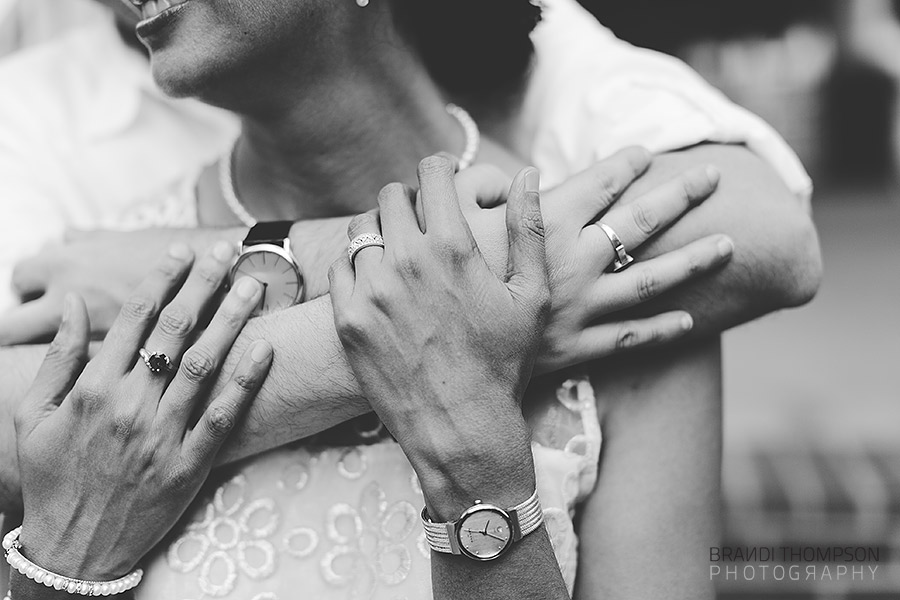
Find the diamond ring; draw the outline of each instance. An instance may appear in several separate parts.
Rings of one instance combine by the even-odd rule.
[[[355,259],[357,254],[362,250],[369,247],[377,247],[384,248],[385,246],[383,237],[380,235],[372,233],[367,233],[356,236],[350,243],[347,250],[351,264],[355,267]]]

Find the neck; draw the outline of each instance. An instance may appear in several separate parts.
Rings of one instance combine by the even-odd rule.
[[[422,157],[441,151],[461,154],[465,144],[465,135],[459,123],[446,112],[443,97],[414,55],[398,45],[384,44],[376,47],[364,58],[358,54],[343,68],[319,69],[316,83],[310,85],[309,78],[284,78],[304,82],[295,86],[280,86],[279,95],[290,102],[273,103],[278,109],[252,110],[244,113],[242,136],[236,148],[234,160],[234,180],[237,195],[252,214],[260,220],[281,219],[322,218],[362,212],[375,206],[378,190],[392,180],[414,185],[416,165]]]

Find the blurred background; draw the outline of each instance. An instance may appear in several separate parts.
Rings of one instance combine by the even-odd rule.
[[[731,98],[769,121],[792,144],[816,182],[814,209],[825,257],[826,277],[818,297],[810,306],[773,315],[725,335],[725,431],[724,488],[726,514],[724,546],[869,546],[881,548],[876,581],[722,582],[718,588],[721,600],[807,600],[900,599],[900,225],[900,3],[889,0],[781,0],[777,2],[702,0],[581,0],[601,21],[626,41],[681,57]],[[41,42],[94,18],[93,5],[75,0],[0,0],[0,56]]]
[[[724,546],[879,546],[882,559],[875,582],[723,582],[719,587],[721,599],[900,599],[900,187],[900,3],[889,0],[782,0],[775,2],[696,0],[584,0],[584,4],[623,40],[681,57],[733,100],[763,117],[783,135],[800,156],[816,183],[813,207],[824,253],[825,279],[818,297],[807,308],[779,313],[729,332],[725,337],[725,448],[723,473],[726,514]]]

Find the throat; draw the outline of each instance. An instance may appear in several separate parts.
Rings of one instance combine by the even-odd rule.
[[[416,186],[416,165],[421,158],[444,150],[460,156],[473,136],[439,102],[428,118],[417,119],[387,110],[380,115],[331,123],[329,128],[300,131],[298,127],[274,126],[245,118],[242,135],[232,151],[230,176],[223,176],[216,164],[215,188],[211,189],[208,181],[199,190],[210,194],[233,213],[234,196],[254,219],[261,221],[288,219],[292,220],[326,218],[360,213],[375,207],[379,190],[386,184],[397,181]],[[233,191],[232,203],[228,202],[229,191]]]

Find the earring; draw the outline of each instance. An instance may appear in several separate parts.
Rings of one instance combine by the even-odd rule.
[[[368,6],[369,2],[369,0],[356,0],[357,5],[360,7],[364,7]]]

